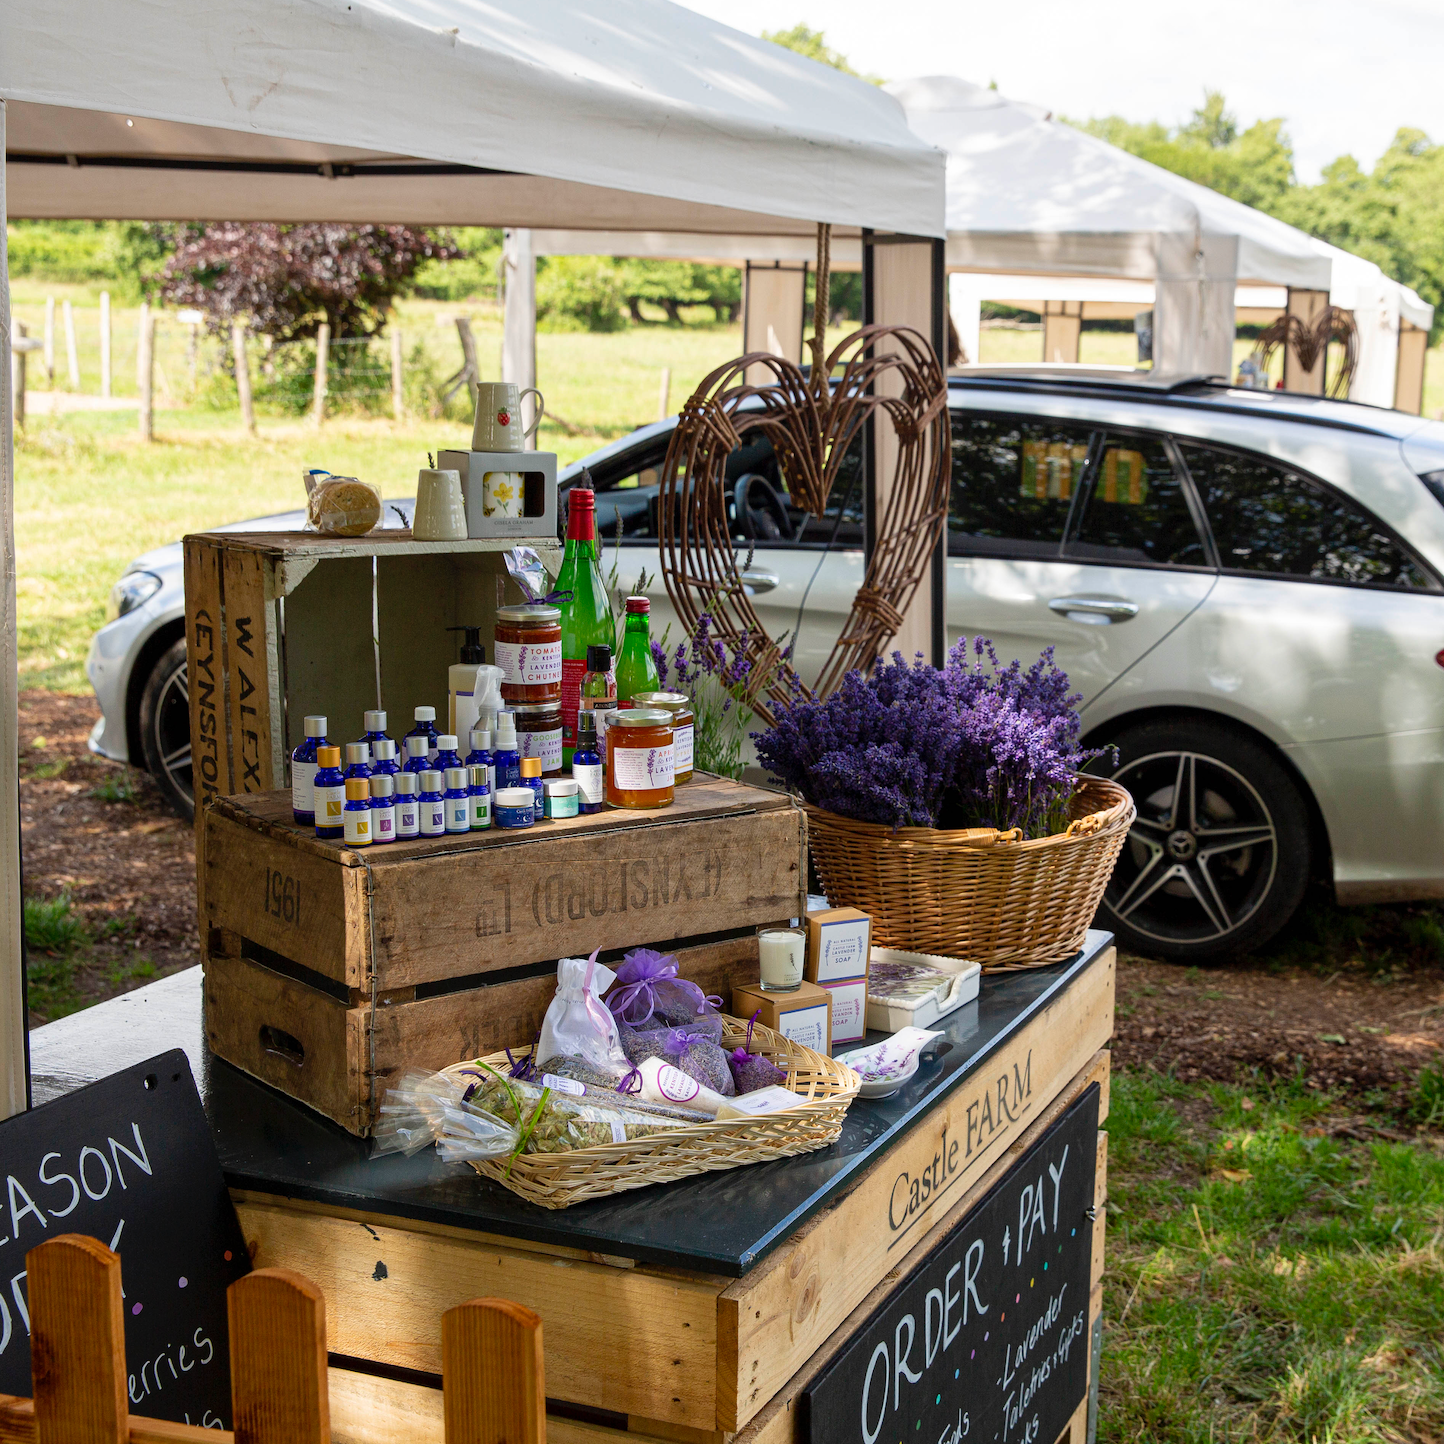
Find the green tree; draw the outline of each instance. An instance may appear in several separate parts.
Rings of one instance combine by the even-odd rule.
[[[880,76],[864,75],[852,67],[845,56],[826,44],[824,31],[810,29],[806,24],[800,22],[790,28],[761,32],[760,38],[788,49],[805,57],[850,75],[865,79],[875,84],[882,84]]]

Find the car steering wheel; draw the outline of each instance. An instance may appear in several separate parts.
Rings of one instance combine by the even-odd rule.
[[[791,540],[793,528],[787,509],[769,480],[759,473],[744,473],[734,484],[733,497],[736,520],[744,535],[753,540]]]

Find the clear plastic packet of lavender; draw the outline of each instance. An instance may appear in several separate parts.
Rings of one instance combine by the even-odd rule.
[[[468,1097],[469,1083],[460,1084],[441,1073],[410,1071],[385,1095],[373,1135],[372,1159],[400,1152],[409,1157],[434,1144],[445,1161],[506,1156],[516,1151],[519,1137],[516,1127],[474,1105]]]

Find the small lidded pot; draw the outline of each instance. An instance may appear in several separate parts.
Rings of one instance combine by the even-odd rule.
[[[674,801],[674,771],[672,715],[663,709],[633,707],[619,711],[610,718],[606,738],[605,802],[612,807],[643,810],[668,806]]]
[[[536,818],[535,795],[530,787],[498,788],[494,796],[493,811],[493,823],[502,829],[527,828],[533,826]]]
[[[500,689],[503,700],[510,703],[560,703],[562,674],[560,608],[545,603],[524,603],[497,608],[494,641],[494,660],[503,673]]]
[[[667,711],[673,718],[674,752],[674,780],[678,785],[692,780],[694,765],[694,736],[695,718],[691,700],[681,692],[661,691],[635,693],[631,699],[634,708],[653,708]]]
[[[574,778],[546,779],[543,784],[544,802],[544,816],[548,821],[579,816],[579,788]]]

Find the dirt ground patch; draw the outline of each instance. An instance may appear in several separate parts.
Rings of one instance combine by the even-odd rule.
[[[191,829],[170,810],[146,774],[93,756],[87,751],[87,736],[100,713],[94,698],[23,690],[19,700],[19,755],[24,886],[27,901],[69,899],[71,908],[33,921],[27,931],[46,922],[67,935],[69,946],[49,950],[30,946],[31,1026],[196,963],[199,952],[195,931],[195,857]]]
[[[1338,1091],[1355,1104],[1396,1107],[1412,1096],[1420,1069],[1444,1066],[1444,957],[1431,929],[1439,926],[1433,909],[1338,910],[1317,899],[1268,955],[1210,968],[1188,968],[1127,956],[1121,957],[1114,1056],[1119,1066],[1167,1071],[1184,1080],[1244,1081],[1254,1073],[1303,1079],[1317,1089]],[[85,923],[85,941],[63,959],[33,954],[31,977],[61,968],[69,982],[32,987],[32,1023],[101,999],[196,962],[193,834],[166,806],[146,775],[90,756],[85,739],[99,714],[93,697],[26,691],[20,695],[22,820],[26,896],[46,900],[66,896]]]

